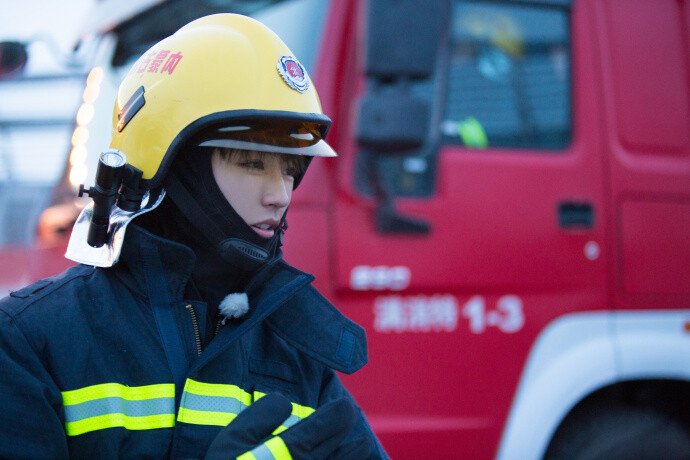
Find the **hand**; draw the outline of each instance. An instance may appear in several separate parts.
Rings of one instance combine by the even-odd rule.
[[[205,458],[209,460],[253,458],[242,455],[250,451],[256,459],[271,458],[278,460],[290,459],[361,458],[368,457],[370,447],[365,439],[356,439],[342,444],[357,422],[357,409],[349,399],[343,398],[332,401],[320,407],[308,417],[276,436],[272,436],[273,431],[281,425],[292,413],[292,405],[286,398],[276,392],[263,397],[239,414],[227,427],[223,428],[211,444]],[[273,456],[259,457],[262,451]]]

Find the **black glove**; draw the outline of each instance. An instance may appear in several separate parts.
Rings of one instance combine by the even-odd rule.
[[[357,409],[349,399],[343,398],[328,403],[320,407],[308,417],[276,436],[271,435],[291,414],[292,408],[291,402],[276,392],[263,397],[241,412],[227,427],[223,428],[211,444],[206,455],[205,460],[223,460],[234,459],[251,450],[257,459],[269,458],[279,460],[323,459],[327,458],[348,459],[368,458],[370,452],[369,443],[364,439],[356,439],[342,444],[357,422]],[[272,456],[261,456],[262,451],[266,453],[271,452]]]

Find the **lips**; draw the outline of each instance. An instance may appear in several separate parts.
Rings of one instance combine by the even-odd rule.
[[[264,238],[270,238],[274,236],[275,230],[279,225],[279,221],[271,219],[250,225],[251,228],[260,236]]]

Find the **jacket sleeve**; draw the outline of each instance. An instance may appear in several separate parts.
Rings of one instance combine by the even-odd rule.
[[[389,458],[384,449],[371,428],[363,412],[354,399],[340,381],[336,373],[328,367],[325,372],[322,389],[319,402],[319,406],[335,399],[345,397],[351,400],[357,407],[359,414],[357,424],[348,437],[344,442],[345,443],[361,438],[363,442],[368,442],[370,446],[370,459],[383,459],[388,460]]]
[[[13,318],[0,310],[0,379],[0,458],[30,459],[37,458],[68,459],[68,450],[62,415],[62,398],[61,393]]]

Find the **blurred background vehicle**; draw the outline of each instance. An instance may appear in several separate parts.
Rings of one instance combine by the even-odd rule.
[[[9,289],[52,274],[69,264],[62,256],[72,223],[84,203],[75,199],[78,184],[92,184],[98,154],[109,145],[113,103],[119,81],[147,47],[196,17],[221,11],[249,14],[273,28],[302,61],[318,88],[325,111],[335,122],[328,139],[341,157],[315,162],[292,201],[285,250],[288,261],[316,275],[318,288],[345,313],[367,329],[371,362],[360,373],[342,377],[393,458],[631,458],[679,458],[690,449],[690,162],[690,2],[675,0],[486,0],[368,0],[185,0],[116,2],[103,0],[77,10],[86,24],[69,52],[53,52],[50,66],[36,55],[47,39],[4,41],[0,49],[0,288]]]

